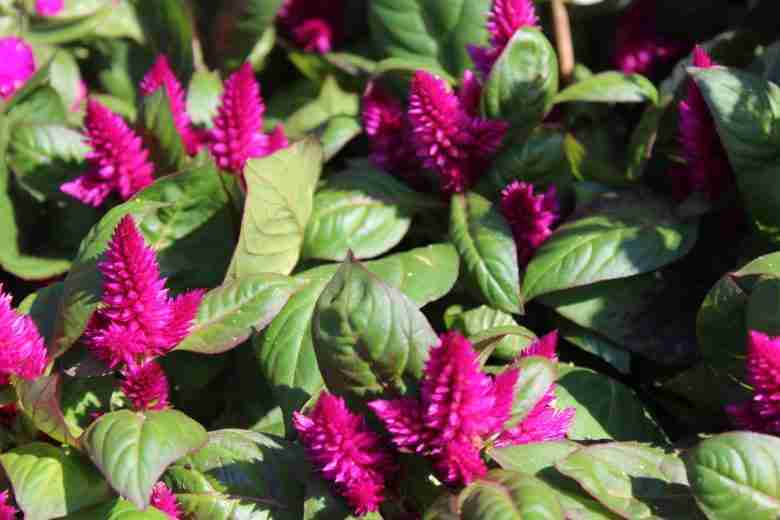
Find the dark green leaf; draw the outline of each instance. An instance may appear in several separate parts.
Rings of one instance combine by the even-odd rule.
[[[90,35],[111,13],[113,6],[109,5],[88,15],[72,18],[47,17],[43,18],[34,18],[25,34],[25,39],[32,44],[43,45],[58,45],[82,39]]]
[[[558,129],[539,127],[533,131],[521,145],[515,145],[504,147],[497,155],[488,174],[493,188],[498,192],[515,180],[537,183],[562,185],[575,180],[569,167],[569,162],[564,152],[564,142],[565,134]]]
[[[552,489],[540,480],[528,475],[501,470],[493,470],[484,477],[471,484],[462,491],[459,500],[461,504],[461,519],[466,520],[490,520],[499,518],[509,520],[564,520],[564,514],[560,504]]]
[[[464,263],[464,272],[465,280],[472,289],[491,306],[509,313],[522,313],[522,305],[519,293],[519,270],[516,247],[510,228],[498,210],[486,199],[474,193],[463,195],[456,195],[451,200],[450,236]]]
[[[60,442],[76,447],[80,447],[79,429],[74,425],[68,424],[64,415],[61,404],[62,394],[63,376],[56,374],[47,376],[42,376],[32,381],[24,380],[18,380],[15,386],[19,397],[19,405],[22,411],[28,416],[35,427],[50,437]]]
[[[88,455],[118,493],[140,508],[147,508],[152,488],[169,465],[206,444],[208,437],[203,427],[182,413],[174,410],[154,411],[140,413],[125,410],[102,415],[88,428],[83,437],[83,444]]]
[[[748,432],[730,432],[706,439],[686,455],[686,467],[691,487],[698,503],[711,520],[739,520],[743,519],[770,520],[780,517],[780,438]]]
[[[648,101],[655,105],[658,100],[658,92],[652,83],[642,75],[636,74],[627,74],[615,71],[609,71],[591,76],[568,87],[557,94],[554,99],[554,103],[561,103],[577,101],[613,103],[640,103]]]
[[[67,517],[67,520],[171,520],[166,514],[152,507],[150,507],[143,511],[141,511],[132,504],[124,500],[118,498],[92,508],[86,509]]]
[[[224,62],[223,66],[225,70],[235,70],[246,61],[256,44],[266,33],[267,29],[272,28],[274,19],[279,9],[283,5],[283,0],[231,0],[219,4],[217,14],[218,18],[216,24],[219,29],[216,35],[216,53]]]
[[[343,116],[354,117],[359,114],[359,98],[356,94],[343,90],[334,77],[328,76],[323,82],[317,98],[303,105],[287,118],[284,125],[285,133],[292,138],[299,138],[311,131],[327,123],[334,118]]]
[[[533,332],[518,325],[511,315],[487,306],[480,307],[466,311],[454,316],[452,324],[448,328],[459,330],[466,336],[472,339],[478,334],[489,331],[495,327],[506,326],[514,326],[524,330],[524,334],[508,334],[495,345],[493,356],[506,361],[513,360],[524,348],[532,343],[537,338]]]
[[[437,343],[437,337],[424,316],[403,293],[379,280],[361,265],[348,259],[322,292],[316,305],[312,323],[312,332],[317,360],[326,385],[331,391],[360,398],[379,397],[387,392],[406,393],[408,384],[420,379],[429,348]]]
[[[165,89],[160,89],[143,99],[141,120],[144,128],[145,143],[150,147],[155,164],[166,173],[177,171],[183,168],[187,160],[187,153],[181,135],[176,127],[170,101]]]
[[[137,11],[146,41],[154,55],[165,53],[170,62],[172,68],[177,74],[179,80],[187,84],[194,68],[193,45],[194,36],[192,14],[189,10],[188,3],[177,0],[160,0],[154,4],[154,8],[139,8]]]

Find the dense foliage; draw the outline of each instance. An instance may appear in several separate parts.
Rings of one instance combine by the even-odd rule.
[[[773,0],[226,0],[0,0],[0,520],[307,519],[774,519],[780,517],[780,41]]]

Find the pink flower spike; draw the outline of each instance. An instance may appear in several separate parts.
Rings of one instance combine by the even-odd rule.
[[[616,53],[615,60],[619,69],[626,73],[637,73],[649,76],[658,65],[672,60],[686,52],[690,48],[687,44],[663,36],[658,33],[657,27],[656,0],[635,0],[625,11],[619,19],[616,37]]]
[[[733,174],[725,149],[722,144],[713,118],[699,88],[692,79],[688,79],[686,96],[679,105],[680,142],[683,154],[687,162],[687,167],[672,170],[675,191],[681,199],[693,192],[702,192],[711,200],[717,200],[733,181]],[[694,67],[710,68],[716,65],[701,47],[695,46],[692,63]]]
[[[488,16],[487,28],[490,35],[490,47],[484,47],[468,46],[468,50],[477,69],[486,78],[495,63],[514,34],[519,30],[525,27],[537,27],[539,22],[535,12],[533,0],[493,0],[492,6]]]
[[[8,489],[0,492],[0,520],[14,520],[17,518],[18,510],[9,503],[10,498]]]
[[[382,422],[392,438],[392,442],[399,451],[405,451],[421,453],[427,450],[432,438],[432,432],[425,428],[419,403],[416,399],[408,398],[393,400],[378,400],[370,402],[368,406]]]
[[[391,456],[382,446],[379,437],[366,427],[361,417],[349,411],[342,399],[324,391],[309,414],[294,413],[293,422],[310,462],[325,479],[335,484],[340,494],[345,497],[358,515],[376,511],[383,500],[384,480],[386,475],[395,469]]]
[[[153,182],[154,167],[148,159],[149,153],[143,146],[141,140],[120,117],[95,100],[88,99],[85,121],[86,134],[92,150],[86,157],[92,169],[80,177],[61,186],[61,191],[89,205],[97,207],[101,205],[111,192],[117,192],[122,199],[126,200]]]
[[[576,408],[556,409],[551,404],[555,397],[553,384],[544,396],[518,425],[503,432],[497,441],[496,446],[502,446],[561,440],[565,437],[573,422],[576,412]]]
[[[287,141],[282,129],[278,129],[271,137],[263,133],[263,115],[265,108],[260,92],[260,87],[255,78],[250,63],[246,63],[226,80],[218,113],[214,121],[215,128],[211,132],[209,138],[209,147],[219,167],[223,170],[241,175],[246,163],[250,158],[263,157],[287,145]]]
[[[154,252],[145,242],[132,217],[128,215],[120,221],[109,244],[104,259],[97,264],[104,278],[103,295],[103,304],[94,314],[85,334],[92,351],[112,367],[122,364],[137,365],[146,359],[164,354],[173,348],[189,330],[202,295],[202,291],[193,291],[174,300],[169,299],[165,286],[165,279],[160,276],[158,263]]]
[[[460,88],[458,92],[458,96],[463,107],[468,114],[473,117],[477,117],[479,112],[479,106],[483,85],[477,76],[470,70],[465,70],[463,76]]]
[[[150,501],[151,506],[159,510],[164,513],[170,518],[174,520],[178,520],[182,517],[182,513],[177,503],[175,495],[171,491],[163,482],[158,482],[153,487]]]
[[[291,40],[299,48],[307,52],[324,53],[330,52],[335,44],[344,37],[343,17],[346,6],[344,0],[285,0],[277,16],[278,25],[284,35]]]
[[[748,402],[728,406],[727,410],[733,421],[738,427],[769,434],[780,434],[780,337],[772,337],[757,331],[749,331],[748,336],[746,371],[746,382],[753,387],[753,398]]]
[[[555,330],[536,340],[521,352],[520,356],[524,358],[525,357],[537,356],[544,357],[553,362],[557,362],[558,360],[556,351],[558,339],[558,331]]]
[[[8,383],[9,376],[14,375],[29,380],[39,377],[43,372],[48,362],[47,352],[43,339],[31,317],[22,314],[12,309],[11,304],[11,295],[4,293],[0,283],[0,378],[4,384]]]
[[[140,411],[155,410],[161,410],[169,407],[169,387],[166,375],[160,365],[154,361],[146,361],[138,365],[126,365],[121,371],[121,389],[130,402],[134,410]]]
[[[170,66],[166,55],[161,54],[143,79],[140,85],[140,91],[143,96],[148,96],[157,91],[160,87],[164,87],[169,101],[174,123],[189,155],[194,156],[200,149],[199,135],[193,130],[191,120],[187,111],[185,91],[173,72]]]
[[[458,98],[441,78],[419,69],[412,78],[408,115],[412,128],[412,141],[418,155],[425,167],[437,172],[441,178],[442,191],[449,193],[463,192],[475,182],[499,147],[508,127],[504,121],[487,120],[471,117]]]
[[[552,233],[552,228],[559,218],[559,206],[555,186],[551,186],[544,194],[535,195],[533,184],[519,181],[514,181],[502,191],[501,206],[502,213],[509,224],[514,236],[518,252],[518,260],[521,266],[525,266],[539,247]]]
[[[35,8],[38,15],[46,17],[58,15],[62,10],[64,6],[63,0],[36,0]]]
[[[24,40],[14,37],[7,37],[5,38],[0,38],[0,99],[7,100],[11,98],[15,92],[21,88],[34,73],[36,69],[35,61],[32,49]]]

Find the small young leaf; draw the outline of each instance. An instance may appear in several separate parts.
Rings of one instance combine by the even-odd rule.
[[[609,71],[591,76],[568,87],[557,94],[554,99],[555,104],[577,101],[582,102],[629,103],[640,103],[648,101],[655,105],[658,100],[658,92],[652,83],[642,75],[636,74],[627,74],[615,71]]]

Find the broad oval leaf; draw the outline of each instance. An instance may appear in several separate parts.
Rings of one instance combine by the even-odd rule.
[[[105,477],[113,489],[142,510],[148,506],[153,486],[171,463],[206,444],[208,437],[204,427],[177,410],[150,411],[141,413],[124,410],[100,416],[84,433],[83,444],[86,452]]]
[[[747,518],[759,520],[771,520],[780,517],[780,438],[749,432],[730,432],[706,439],[685,456],[685,462],[691,487],[698,503],[711,520],[739,520]]]
[[[464,277],[470,288],[489,304],[494,307],[509,313],[522,313],[522,305],[519,292],[519,270],[516,247],[510,228],[498,210],[486,198],[474,193],[463,195],[456,195],[451,199],[450,236],[464,263]]]
[[[554,99],[555,104],[575,101],[582,102],[627,103],[640,103],[648,101],[654,104],[658,103],[658,93],[654,85],[646,78],[639,74],[628,74],[615,71],[609,71],[591,76],[568,87],[557,94]]]
[[[554,184],[559,187],[574,180],[571,170],[569,161],[565,153],[566,134],[559,129],[540,126],[533,130],[523,143],[504,147],[499,151],[489,170],[487,176],[493,189],[497,193],[515,180],[544,184]]]
[[[605,507],[624,518],[631,519],[648,519],[691,520],[703,518],[697,507],[688,484],[683,463],[679,458],[660,449],[636,443],[608,443],[579,449],[557,463],[556,468],[565,475],[575,480],[589,493]]]
[[[332,392],[364,399],[382,396],[387,392],[406,393],[408,384],[420,379],[429,348],[437,343],[437,337],[426,318],[402,292],[384,283],[351,258],[345,262],[320,295],[314,311],[312,326],[315,353],[325,383]]]
[[[553,465],[581,447],[577,443],[567,440],[513,445],[497,448],[490,448],[487,454],[503,469],[533,475]]]
[[[248,160],[244,171],[248,192],[244,210],[239,241],[228,271],[227,280],[260,273],[269,273],[289,274],[298,262],[306,226],[312,211],[314,189],[322,168],[322,149],[314,140],[304,140],[264,158]]]
[[[483,88],[481,100],[481,109],[486,118],[507,120],[512,126],[513,131],[523,135],[538,125],[552,106],[554,96],[558,89],[558,63],[555,51],[550,43],[541,31],[535,28],[525,27],[515,32],[491,70]]]
[[[694,219],[681,219],[675,215],[671,204],[644,191],[606,193],[598,197],[562,226],[541,246],[527,267],[521,292],[526,301],[553,291],[586,285],[600,281],[626,277],[655,270],[687,254],[695,243],[698,235],[698,222]]]
[[[0,462],[13,487],[15,500],[27,520],[44,520],[59,518],[102,502],[111,496],[111,490],[98,471],[81,455],[66,448],[58,448],[49,444],[34,442],[7,452],[0,456]]]
[[[67,423],[61,404],[63,389],[62,390],[63,376],[56,374],[46,376],[42,376],[32,381],[19,379],[15,384],[21,410],[29,417],[35,427],[53,439],[75,447],[80,447],[79,429]]]
[[[227,282],[221,286],[208,292],[203,298],[190,333],[176,348],[180,350],[209,354],[218,354],[233,348],[246,340],[252,332],[262,330],[281,310],[298,287],[294,279],[285,276],[272,274],[260,274],[240,278],[236,280]]]
[[[564,514],[560,504],[552,489],[540,480],[529,475],[501,470],[493,470],[484,477],[471,484],[462,491],[459,500],[461,504],[461,519],[466,520],[490,520],[498,518],[509,520],[564,520]]]
[[[465,45],[486,43],[485,16],[490,10],[490,0],[374,0],[368,4],[368,13],[372,39],[381,56],[403,58],[425,62],[448,71],[453,77],[459,77],[464,70],[473,67]]]

